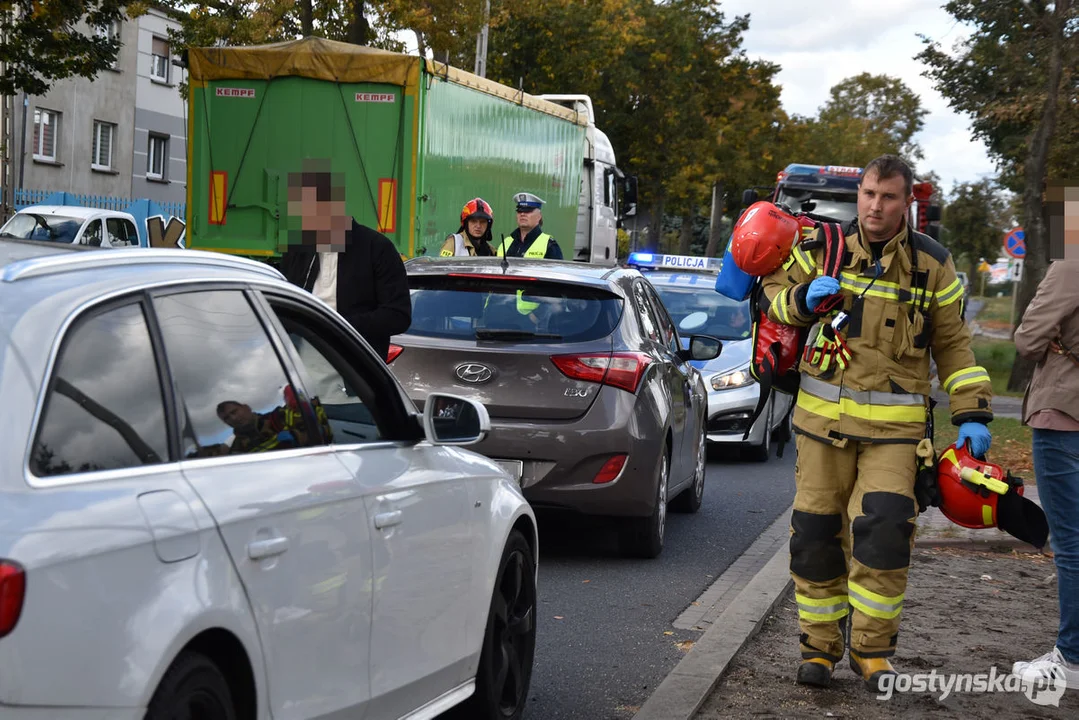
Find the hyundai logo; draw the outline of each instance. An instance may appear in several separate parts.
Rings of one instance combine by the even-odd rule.
[[[472,384],[479,384],[487,382],[494,376],[494,370],[490,367],[486,365],[478,363],[467,363],[456,366],[455,374],[461,381]]]

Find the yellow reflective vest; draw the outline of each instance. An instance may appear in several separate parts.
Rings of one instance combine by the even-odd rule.
[[[936,363],[942,388],[948,393],[952,420],[955,426],[967,421],[989,422],[992,418],[990,377],[984,368],[977,366],[971,347],[971,333],[964,320],[965,293],[948,250],[929,237],[905,227],[884,246],[880,259],[882,274],[871,284],[876,271],[870,247],[862,241],[859,224],[853,223],[845,229],[846,252],[839,281],[849,322],[841,332],[852,354],[845,366],[812,364],[803,356],[799,363],[801,382],[792,421],[798,432],[842,447],[848,440],[915,444],[924,437],[930,390],[930,351]],[[805,300],[809,282],[823,274],[823,249],[809,250],[798,244],[784,265],[763,280],[764,304],[772,321],[809,329],[807,345],[812,347],[824,323],[830,323],[839,309],[822,318],[809,311]]]

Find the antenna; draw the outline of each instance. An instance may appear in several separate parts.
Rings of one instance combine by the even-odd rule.
[[[509,264],[507,259],[505,245],[505,241],[506,237],[504,233],[500,233],[501,237],[501,242],[502,258],[501,267],[504,275],[507,272]]]

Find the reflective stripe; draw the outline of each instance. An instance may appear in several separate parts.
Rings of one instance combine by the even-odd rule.
[[[777,293],[774,302],[776,320],[782,324],[791,324],[787,306],[789,294],[794,289],[790,287],[784,289]]]
[[[936,294],[939,307],[944,307],[958,300],[964,296],[964,291],[961,282],[956,278],[948,287]]]
[[[869,616],[882,619],[893,619],[901,613],[904,598],[903,594],[893,597],[887,597],[874,593],[852,581],[848,580],[848,589],[850,604],[856,609]]]
[[[926,416],[925,407],[859,404],[850,398],[843,397],[837,402],[820,399],[805,391],[800,391],[797,400],[797,406],[811,413],[836,421],[843,415],[871,422],[897,422],[924,423]]]
[[[987,383],[991,382],[990,378],[987,372],[983,367],[976,366],[959,370],[951,374],[944,382],[943,387],[949,395],[953,393],[957,390],[965,386],[984,382]]]
[[[799,617],[805,620],[820,622],[834,621],[846,616],[849,612],[848,596],[843,595],[820,599],[812,598],[796,593],[796,601],[799,608]]]
[[[796,258],[793,251],[786,261],[782,264],[782,269],[786,271],[796,262]]]
[[[849,388],[832,385],[804,373],[799,386],[820,399],[838,403],[841,398],[848,398],[859,404],[868,405],[895,406],[925,406],[925,396],[917,394],[895,393],[879,391],[856,391]]]
[[[993,519],[993,514],[992,507],[987,504],[983,504],[982,509],[982,514],[983,524],[989,527],[994,527],[995,523]]]
[[[796,246],[792,254],[805,273],[813,276],[815,269],[815,260],[812,252],[807,251],[800,246]]]

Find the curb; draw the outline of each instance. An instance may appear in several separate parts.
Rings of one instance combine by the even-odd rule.
[[[633,720],[691,720],[713,692],[734,657],[757,633],[766,618],[793,584],[789,570],[789,550],[784,544],[747,584],[704,634],[697,641],[691,650],[666,677],[635,715]]]

